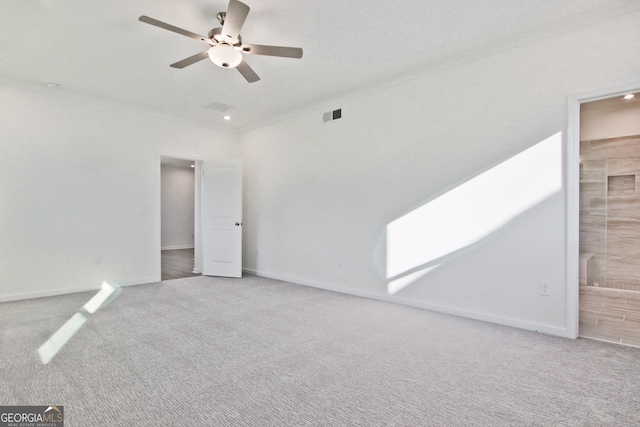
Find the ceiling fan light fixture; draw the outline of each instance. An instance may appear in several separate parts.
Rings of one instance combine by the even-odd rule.
[[[208,55],[212,62],[217,65],[224,68],[234,68],[238,66],[242,61],[242,54],[232,46],[228,44],[224,43],[220,43],[211,47],[208,52]]]
[[[240,34],[250,9],[248,5],[239,0],[229,0],[227,11],[219,13],[217,17],[222,27],[211,29],[206,37],[144,15],[139,16],[138,20],[144,23],[188,37],[208,45],[208,49],[174,63],[169,67],[181,69],[203,60],[207,57],[215,64],[222,68],[236,68],[245,80],[251,84],[261,79],[243,58],[243,54],[262,55],[298,59],[302,57],[302,48],[262,45],[244,45]]]

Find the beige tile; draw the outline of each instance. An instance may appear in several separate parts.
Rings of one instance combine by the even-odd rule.
[[[640,345],[640,293],[602,288],[587,287],[585,291],[580,294],[579,309],[579,335],[583,337],[636,346]]]

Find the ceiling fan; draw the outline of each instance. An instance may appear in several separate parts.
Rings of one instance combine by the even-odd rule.
[[[303,53],[302,48],[249,44],[243,43],[240,33],[242,27],[250,9],[249,6],[237,0],[230,0],[227,11],[218,13],[217,17],[222,27],[210,29],[207,37],[196,34],[144,15],[139,17],[139,21],[186,36],[210,45],[209,49],[169,65],[174,68],[183,68],[209,57],[213,63],[223,68],[236,68],[246,80],[250,83],[260,80],[260,78],[243,58],[243,53],[250,54],[294,58],[301,58]]]

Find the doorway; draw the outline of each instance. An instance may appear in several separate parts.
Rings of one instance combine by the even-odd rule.
[[[165,157],[161,157],[161,213],[160,217],[161,229],[160,233],[161,251],[160,261],[161,269],[161,280],[170,280],[196,276],[199,272],[196,265],[196,242],[197,238],[196,227],[196,186],[195,171],[197,162],[188,160]]]
[[[632,346],[640,346],[640,116],[640,93],[625,93],[580,104],[579,194],[579,336]]]

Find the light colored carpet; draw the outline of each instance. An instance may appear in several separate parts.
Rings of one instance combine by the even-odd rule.
[[[66,426],[425,426],[640,426],[640,349],[586,340],[569,340],[281,282],[250,276],[240,279],[197,277],[124,288],[118,299],[97,312],[48,365],[42,365],[35,351],[94,294],[86,293],[0,304],[1,366],[0,405],[65,405]]]

